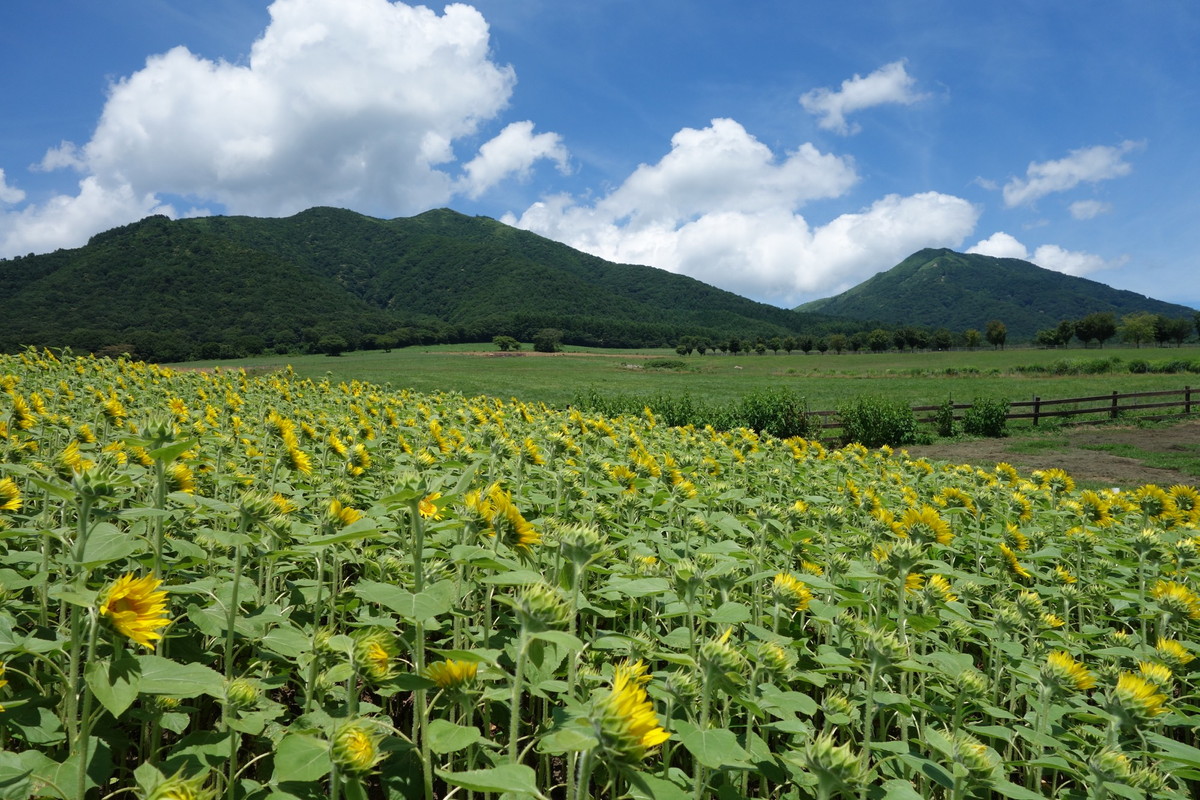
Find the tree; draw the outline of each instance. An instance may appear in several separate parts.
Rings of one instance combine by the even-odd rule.
[[[772,350],[773,354],[777,355],[780,350],[784,348],[782,338],[779,336],[773,336],[767,343],[767,347]]]
[[[1155,336],[1155,316],[1147,312],[1135,312],[1124,316],[1121,323],[1120,332],[1123,341],[1127,343],[1134,343],[1136,347],[1140,348],[1141,343],[1153,340]]]
[[[1186,318],[1168,319],[1162,324],[1164,340],[1174,342],[1178,347],[1190,336],[1192,325],[1191,321]]]
[[[550,353],[561,351],[562,331],[554,328],[542,328],[535,333],[533,337],[534,350],[537,352]]]
[[[510,336],[500,335],[493,337],[492,343],[504,352],[516,350],[520,350],[521,345],[516,339]]]
[[[784,350],[789,355],[795,350],[797,349],[798,344],[796,338],[792,336],[788,336],[783,339],[782,344]]]
[[[1111,312],[1094,312],[1075,322],[1075,334],[1086,346],[1089,341],[1096,340],[1102,348],[1103,343],[1114,336],[1117,330],[1115,315]]]
[[[1073,321],[1069,320],[1061,320],[1057,327],[1058,344],[1065,347],[1068,346],[1071,340],[1075,335],[1075,325]]]
[[[842,354],[845,349],[847,349],[849,343],[848,338],[843,334],[838,333],[828,336],[828,345],[837,354]]]
[[[866,345],[872,352],[881,353],[889,349],[893,341],[893,337],[891,333],[883,329],[876,329],[867,334]]]
[[[967,329],[964,333],[964,343],[967,348],[972,350],[978,348],[981,343],[981,335],[979,331],[975,329]]]
[[[798,341],[798,348],[807,356],[812,350],[814,346],[814,339],[810,336],[801,336]]]
[[[727,351],[732,355],[734,355],[741,351],[741,341],[736,337],[732,337],[729,341],[726,347]]]
[[[943,327],[935,330],[932,335],[932,343],[935,348],[940,351],[949,351],[953,346],[953,336],[950,330]]]
[[[348,342],[343,336],[336,334],[329,334],[321,337],[316,344],[316,350],[329,356],[340,356],[349,346]]]
[[[695,344],[695,348],[699,355],[703,356],[709,348],[707,340],[701,338],[697,340]]]
[[[1007,329],[1005,324],[998,320],[993,320],[988,322],[986,327],[985,336],[988,342],[995,348],[1003,349],[1007,336]]]
[[[822,337],[816,341],[816,348],[819,353],[823,354],[828,351],[829,347],[829,343],[826,338]]]

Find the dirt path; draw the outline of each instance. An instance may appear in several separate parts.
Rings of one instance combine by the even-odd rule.
[[[1200,486],[1200,478],[1173,470],[1150,467],[1136,459],[1119,456],[1109,452],[1085,449],[1087,445],[1108,444],[1129,444],[1146,451],[1161,452],[1195,450],[1200,444],[1200,421],[1193,420],[1162,428],[1139,428],[1131,426],[1084,427],[1064,429],[1048,436],[1047,449],[1030,453],[1030,438],[991,439],[907,447],[911,455],[989,467],[1002,461],[1010,463],[1022,472],[1057,467],[1064,470],[1078,481],[1091,481],[1117,487],[1131,488],[1150,482],[1166,487],[1176,484]]]

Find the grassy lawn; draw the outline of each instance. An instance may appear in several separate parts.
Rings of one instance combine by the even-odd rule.
[[[351,352],[335,358],[320,355],[260,357],[222,362],[193,362],[179,366],[239,368],[257,372],[280,369],[289,364],[302,376],[339,382],[355,379],[426,392],[439,390],[564,405],[578,393],[592,388],[604,394],[687,394],[707,402],[730,402],[760,388],[786,386],[805,396],[812,410],[834,409],[844,398],[873,393],[902,398],[913,405],[939,404],[949,398],[965,403],[979,397],[1026,401],[1036,395],[1046,399],[1123,392],[1175,389],[1200,381],[1197,375],[1130,374],[1119,366],[1115,372],[1097,375],[1060,375],[1017,373],[1016,368],[1051,364],[1061,360],[1082,361],[1110,358],[1162,361],[1200,357],[1196,348],[1123,348],[1050,350],[1024,349],[872,354],[729,354],[680,357],[672,350],[621,351],[575,348],[553,357],[525,354],[500,356],[490,343]],[[676,368],[653,368],[654,360],[679,362]]]
[[[1200,446],[1194,444],[1178,445],[1179,449],[1167,452],[1146,450],[1131,444],[1121,443],[1084,445],[1084,449],[1107,452],[1137,460],[1150,467],[1175,470],[1193,476],[1200,476]]]

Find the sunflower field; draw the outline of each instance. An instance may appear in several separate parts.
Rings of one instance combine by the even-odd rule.
[[[0,361],[0,798],[152,798],[156,800],[430,798],[692,798],[1189,798],[1200,792],[1200,493],[1188,486],[1082,491],[1059,469],[1032,473],[931,463],[896,450],[828,449],[812,440],[664,425],[650,412],[611,418],[520,402],[298,378],[288,370],[254,378],[240,371],[178,372],[150,365],[27,351]]]

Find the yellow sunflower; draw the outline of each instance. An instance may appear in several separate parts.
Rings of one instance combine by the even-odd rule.
[[[131,572],[119,578],[109,587],[99,608],[99,614],[103,617],[108,617],[116,630],[133,641],[147,648],[154,648],[154,641],[162,638],[161,629],[166,627],[169,622],[166,607],[167,592],[158,588],[162,581],[149,575],[137,579]]]

